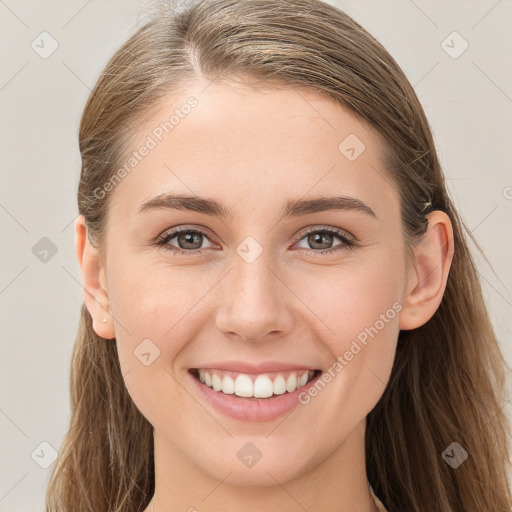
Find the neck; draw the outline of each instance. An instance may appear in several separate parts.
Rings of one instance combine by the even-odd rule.
[[[174,512],[178,510],[194,512],[216,512],[221,510],[225,512],[259,512],[263,510],[271,510],[275,512],[295,512],[300,508],[309,512],[343,511],[360,512],[374,512],[376,509],[370,493],[366,474],[364,438],[366,424],[364,419],[352,432],[345,442],[330,454],[326,454],[322,460],[311,461],[306,471],[287,481],[281,481],[267,472],[266,484],[259,484],[255,486],[243,486],[230,484],[230,477],[237,472],[237,466],[215,479],[208,475],[186,457],[182,452],[155,431],[154,436],[155,458],[155,491],[153,499],[145,512]]]

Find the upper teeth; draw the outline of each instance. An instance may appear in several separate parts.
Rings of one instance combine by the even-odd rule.
[[[234,394],[241,397],[267,398],[276,395],[292,392],[306,384],[314,375],[315,371],[293,372],[285,372],[289,375],[286,379],[282,374],[277,374],[273,380],[266,374],[256,375],[254,381],[249,374],[239,373],[235,378],[219,370],[214,370],[198,369],[200,381],[216,391],[220,391],[226,394]]]

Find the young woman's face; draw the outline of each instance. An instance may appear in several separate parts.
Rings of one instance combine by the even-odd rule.
[[[218,480],[230,475],[229,480],[240,485],[273,485],[309,471],[335,453],[354,432],[362,432],[365,418],[383,394],[391,371],[400,324],[400,309],[406,293],[406,266],[398,195],[382,163],[380,142],[374,131],[345,109],[314,92],[303,89],[258,90],[234,82],[198,84],[182,95],[172,95],[137,132],[131,153],[126,158],[128,172],[111,194],[106,235],[105,287],[108,292],[122,371],[133,402],[154,427],[157,459],[194,471]],[[309,370],[317,370],[312,381],[294,392],[294,380]],[[196,378],[199,368],[213,378],[213,390]],[[236,395],[253,394],[255,389],[264,396],[270,392],[274,396],[257,400]],[[160,206],[143,205],[159,197]]]

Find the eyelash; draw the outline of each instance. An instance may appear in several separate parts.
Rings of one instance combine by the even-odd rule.
[[[320,256],[343,250],[349,249],[353,250],[357,245],[354,239],[344,232],[338,229],[327,227],[317,228],[319,227],[313,227],[302,233],[297,242],[299,242],[304,238],[313,233],[326,233],[334,235],[340,239],[343,243],[333,248],[320,250],[310,249],[299,249],[298,252],[312,252],[320,255]],[[157,246],[170,251],[178,255],[188,256],[202,253],[207,249],[186,250],[178,248],[169,244],[169,241],[181,233],[198,233],[204,236],[209,240],[208,236],[203,230],[188,228],[180,228],[164,233],[156,242]]]

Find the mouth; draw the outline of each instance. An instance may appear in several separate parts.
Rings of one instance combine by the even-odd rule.
[[[300,370],[287,370],[255,374],[208,368],[190,368],[189,372],[201,385],[222,395],[231,395],[231,397],[253,401],[263,401],[294,393],[318,377],[323,372],[319,369],[311,370],[306,369]]]

